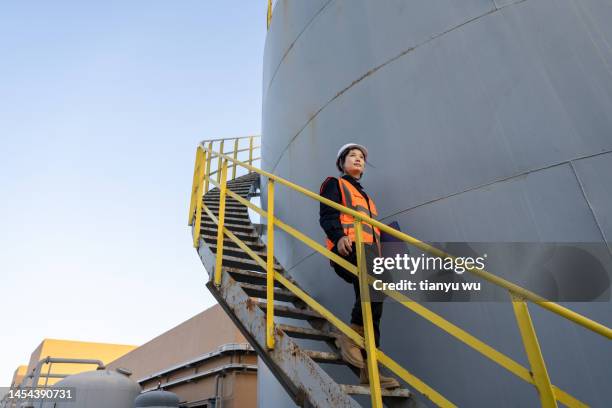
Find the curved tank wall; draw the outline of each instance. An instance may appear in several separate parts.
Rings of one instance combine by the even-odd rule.
[[[364,178],[365,189],[374,197],[384,221],[398,221],[402,230],[424,240],[435,242],[458,241],[572,241],[609,243],[612,238],[612,35],[612,3],[592,0],[420,0],[415,1],[315,0],[304,2],[278,0],[266,41],[263,83],[262,167],[317,192],[324,177],[337,174],[333,164],[338,147],[351,140],[369,147],[371,164]],[[535,389],[400,307],[387,303],[383,320],[382,348],[459,406],[484,407],[492,400],[500,407],[535,406],[538,400]],[[531,310],[553,383],[593,406],[611,406],[612,398],[608,391],[612,353],[607,341],[532,306]],[[509,303],[431,303],[432,309],[522,363],[527,364]],[[347,320],[353,299],[350,287],[334,275],[327,261],[279,232],[276,243],[278,258],[318,300]],[[318,225],[318,205],[277,186],[277,217],[322,240],[323,234]],[[609,302],[571,304],[572,309],[612,326]]]

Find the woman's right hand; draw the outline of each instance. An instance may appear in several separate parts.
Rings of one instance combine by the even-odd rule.
[[[345,257],[349,255],[352,251],[352,244],[350,239],[348,236],[344,236],[338,240],[337,245],[338,253],[343,256]]]

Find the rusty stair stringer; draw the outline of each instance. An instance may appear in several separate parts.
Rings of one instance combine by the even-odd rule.
[[[260,308],[240,287],[231,277],[228,273],[223,273],[221,286],[217,288],[211,280],[207,286],[243,334],[298,406],[306,408],[315,407],[347,407],[356,408],[361,407],[355,400],[343,392],[340,386],[287,335],[280,330],[276,330],[275,335],[276,346],[274,350],[266,350],[265,341],[266,315]]]

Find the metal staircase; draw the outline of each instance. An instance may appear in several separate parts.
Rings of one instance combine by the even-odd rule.
[[[241,138],[206,140],[197,147],[189,213],[194,245],[209,274],[208,288],[288,393],[300,407],[357,407],[369,400],[373,408],[423,406],[423,398],[439,407],[457,407],[453,403],[375,346],[371,310],[368,304],[370,288],[374,280],[367,272],[361,232],[364,223],[378,228],[382,231],[435,257],[448,258],[452,255],[351,209],[324,198],[296,184],[254,166],[255,136]],[[385,296],[403,306],[408,313],[414,313],[536,389],[542,407],[557,407],[559,403],[569,407],[584,407],[588,405],[551,383],[528,306],[532,304],[607,339],[612,339],[612,329],[525,289],[486,270],[470,266],[466,271],[478,278],[507,291],[528,362],[525,366],[407,296],[395,290],[382,290]],[[363,307],[364,335],[358,333],[309,295],[283,268],[274,257],[274,233],[276,227],[318,253],[342,266],[358,278]],[[357,265],[351,264],[303,233],[274,216],[275,184],[277,184],[352,216],[354,220]],[[370,386],[337,383],[325,368],[330,364],[345,365],[334,342],[341,332],[365,350]],[[411,387],[412,392],[404,388],[392,390],[381,389],[379,382],[379,363]],[[265,210],[248,200],[258,195],[261,178],[266,178]],[[262,241],[263,225],[251,223],[248,210],[256,211],[265,221],[265,234],[267,245]],[[228,151],[224,148],[227,143],[233,143],[233,149]],[[248,147],[241,146],[247,140]]]
[[[306,305],[290,291],[276,284],[274,290],[274,316],[304,322],[295,324],[278,324],[275,328],[275,350],[268,350],[266,344],[266,286],[267,280],[266,271],[232,240],[225,238],[223,247],[221,285],[216,287],[212,272],[207,286],[216,299],[298,405],[305,407],[357,407],[361,406],[351,395],[370,395],[370,387],[357,384],[338,384],[321,366],[327,364],[347,365],[340,356],[335,344],[337,333],[323,317]],[[203,203],[215,218],[203,209],[200,226],[203,245],[199,249],[199,254],[208,271],[213,271],[216,260],[220,190],[216,187],[203,195]],[[225,204],[225,226],[261,258],[267,260],[265,244],[261,241],[256,228],[250,221],[247,207],[229,197]],[[257,194],[259,174],[251,173],[227,182],[227,188],[245,199]],[[392,407],[407,407],[416,406],[410,391],[406,389],[381,390],[385,405]],[[305,349],[299,345],[297,339],[304,339],[324,342],[331,351],[318,351]],[[276,270],[299,287],[299,286],[274,259]]]

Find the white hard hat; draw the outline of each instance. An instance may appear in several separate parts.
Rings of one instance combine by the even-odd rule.
[[[355,143],[347,143],[340,148],[337,154],[336,165],[338,169],[342,172],[343,171],[342,166],[340,162],[340,159],[343,153],[348,150],[352,148],[356,148],[360,150],[361,150],[364,155],[364,159],[367,161],[368,150],[362,145]]]

